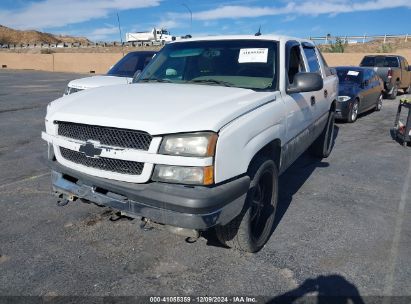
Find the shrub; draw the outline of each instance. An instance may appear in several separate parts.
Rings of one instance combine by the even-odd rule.
[[[345,47],[347,43],[346,42],[344,43],[342,39],[338,37],[337,36],[335,43],[332,43],[331,41],[330,49],[329,47],[328,52],[333,53],[344,53]]]

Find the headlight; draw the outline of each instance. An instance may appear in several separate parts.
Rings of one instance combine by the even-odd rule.
[[[189,184],[202,185],[209,185],[214,182],[213,171],[213,166],[203,167],[186,167],[176,166],[160,165],[156,165],[154,171],[152,180],[157,181],[173,183]]]
[[[182,134],[165,136],[162,141],[159,152],[160,154],[175,155],[183,156],[200,157],[214,156],[217,139],[217,134],[210,132],[202,132],[200,133]]]
[[[345,102],[351,99],[351,97],[349,96],[338,96],[338,101],[341,102]]]

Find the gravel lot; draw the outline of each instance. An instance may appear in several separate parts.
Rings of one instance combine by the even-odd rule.
[[[280,179],[280,208],[277,227],[266,246],[257,254],[244,254],[217,246],[212,237],[202,238],[190,245],[184,238],[159,229],[142,232],[138,222],[125,219],[111,221],[112,212],[108,209],[80,203],[73,203],[63,207],[56,206],[56,200],[50,193],[50,176],[45,160],[46,143],[40,139],[47,103],[61,96],[68,81],[82,75],[28,71],[12,71],[0,70],[0,295],[101,295],[105,296],[170,295],[263,295],[274,298],[283,295],[339,295],[344,297],[361,296],[364,302],[372,302],[376,299],[368,296],[395,295],[411,295],[411,147],[403,147],[391,139],[389,130],[392,126],[398,101],[385,100],[382,112],[371,112],[361,116],[355,124],[338,123],[334,150],[330,157],[320,162],[304,154]]]

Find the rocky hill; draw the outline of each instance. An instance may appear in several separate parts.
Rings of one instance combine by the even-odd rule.
[[[90,42],[87,38],[81,37],[66,36],[58,35],[54,35],[49,33],[45,33],[33,30],[17,30],[13,29],[0,25],[0,44],[16,44],[49,43],[59,43],[63,42],[70,43],[79,42],[83,44]]]

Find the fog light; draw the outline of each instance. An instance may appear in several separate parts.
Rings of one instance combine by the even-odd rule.
[[[189,184],[202,185],[209,185],[214,182],[213,173],[213,166],[203,167],[188,167],[174,166],[160,165],[156,165],[154,171],[152,180],[173,183]]]

